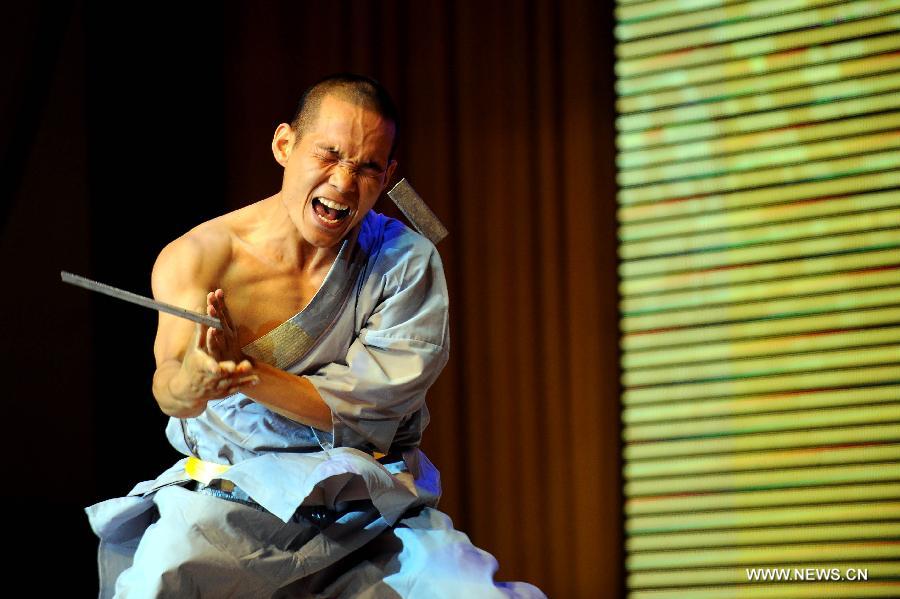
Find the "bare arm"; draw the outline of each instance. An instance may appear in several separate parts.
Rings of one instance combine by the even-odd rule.
[[[153,380],[153,393],[162,411],[168,415],[181,418],[194,417],[203,412],[209,400],[225,397],[245,386],[254,384],[257,380],[249,361],[235,361],[213,356],[208,350],[211,333],[207,328],[161,312],[154,350],[157,367]],[[192,232],[169,245],[161,253],[154,267],[152,279],[153,294],[157,299],[180,306],[195,306],[201,303],[206,293],[228,261],[230,254],[230,244],[226,236],[211,234],[197,234]]]
[[[291,374],[265,363],[260,362],[255,364],[254,372],[258,377],[258,383],[251,388],[240,389],[244,394],[273,411],[292,420],[323,430],[330,430],[332,426],[332,413],[312,383],[304,377]],[[223,324],[223,331],[211,331],[211,351],[215,354],[239,363],[246,359],[240,351],[237,342],[236,328],[227,308],[224,293],[220,288],[207,296],[207,313],[220,319]]]
[[[240,391],[266,407],[290,419],[324,430],[330,430],[332,426],[331,411],[308,380],[263,363],[254,365],[243,354],[237,339],[237,329],[226,307],[224,292],[217,288],[219,279],[230,259],[230,241],[227,235],[208,232],[192,232],[167,246],[160,255],[154,268],[152,281],[154,296],[159,300],[182,306],[195,306],[204,299],[207,313],[220,319],[225,330],[210,329],[167,314],[161,314],[154,350],[157,366],[153,382],[153,393],[162,411],[168,415],[180,418],[196,417],[204,411],[208,401],[223,398]]]
[[[309,380],[301,376],[291,374],[264,363],[257,363],[256,370],[260,382],[251,389],[242,390],[251,398],[275,412],[292,420],[326,431],[332,429],[332,412]]]

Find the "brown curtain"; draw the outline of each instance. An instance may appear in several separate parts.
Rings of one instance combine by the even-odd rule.
[[[53,570],[77,596],[95,590],[94,538],[82,511],[85,505],[126,493],[134,484],[163,470],[177,458],[162,433],[166,420],[150,395],[155,318],[131,306],[60,285],[57,272],[63,268],[148,295],[151,264],[164,245],[201,221],[276,192],[281,176],[268,148],[274,127],[291,116],[301,90],[326,73],[347,70],[371,74],[393,91],[403,115],[399,167],[452,232],[439,248],[447,269],[452,305],[452,359],[428,398],[433,417],[424,448],[443,473],[443,508],[478,545],[498,556],[500,580],[529,580],[557,598],[618,596],[623,589],[613,135],[611,4],[582,0],[563,2],[248,2],[165,4],[46,1],[11,5],[0,25],[0,63],[10,82],[0,94],[0,205],[4,330],[3,356],[8,484],[0,488],[0,508],[29,522],[27,533],[6,544],[20,579],[45,581],[46,561],[32,559],[61,542],[68,550]],[[376,209],[397,215],[388,200]]]
[[[361,71],[382,80],[395,95],[402,114],[399,174],[408,178],[452,232],[439,248],[447,269],[452,305],[452,358],[428,399],[433,418],[424,447],[443,473],[444,495],[441,506],[478,545],[494,553],[501,564],[499,579],[532,580],[553,597],[617,596],[621,588],[619,437],[611,41],[610,14],[596,2],[322,3],[260,12],[253,4],[232,5],[226,13],[225,85],[229,203],[236,207],[276,191],[280,174],[270,155],[269,140],[277,122],[289,119],[301,89],[322,75],[341,70]],[[396,214],[384,199],[376,209]]]

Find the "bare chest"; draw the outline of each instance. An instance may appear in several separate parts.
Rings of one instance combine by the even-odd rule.
[[[251,260],[243,260],[232,265],[220,283],[225,292],[226,304],[237,329],[239,344],[244,345],[261,337],[305,308],[313,298],[325,279],[327,268],[311,272],[291,272]]]

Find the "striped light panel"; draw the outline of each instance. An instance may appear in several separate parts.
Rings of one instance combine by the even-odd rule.
[[[631,598],[900,597],[900,0],[619,0],[616,6],[619,210],[627,588]]]

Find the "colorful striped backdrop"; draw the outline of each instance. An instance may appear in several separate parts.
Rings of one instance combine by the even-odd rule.
[[[900,597],[900,0],[618,0],[616,11],[619,211],[627,586],[631,598]],[[748,580],[748,568],[788,568],[790,580],[766,582]],[[806,568],[837,569],[845,580],[800,580]],[[868,581],[846,581],[849,569],[867,571]]]

